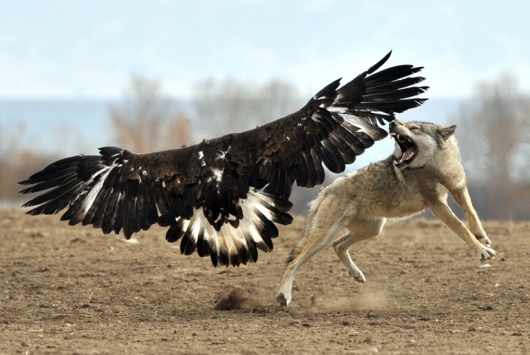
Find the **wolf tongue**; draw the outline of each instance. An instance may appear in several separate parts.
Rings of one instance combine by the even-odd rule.
[[[401,162],[406,161],[404,160],[409,160],[414,154],[414,150],[411,146],[411,148],[408,148],[403,154],[402,159],[401,157]]]

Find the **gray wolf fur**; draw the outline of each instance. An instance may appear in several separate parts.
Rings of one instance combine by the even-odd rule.
[[[412,216],[430,208],[436,217],[440,219],[474,251],[482,263],[496,257],[496,252],[491,247],[491,242],[483,228],[469,196],[457,142],[454,136],[456,126],[445,127],[423,122],[403,122],[396,120],[389,125],[389,132],[395,140],[395,152],[389,157],[339,179],[323,190],[311,204],[304,231],[300,240],[291,253],[281,284],[277,299],[283,305],[288,305],[291,300],[292,285],[295,273],[302,265],[318,252],[330,244],[352,278],[361,283],[365,283],[365,276],[353,262],[347,250],[355,243],[378,236],[382,230],[387,218],[400,218]],[[455,215],[446,203],[448,191],[465,213],[469,224],[469,229]],[[337,238],[337,234],[344,229],[345,233]]]

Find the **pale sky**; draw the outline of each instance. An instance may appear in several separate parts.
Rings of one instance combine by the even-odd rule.
[[[176,97],[185,98],[191,95],[194,83],[212,75],[220,79],[230,77],[262,83],[271,78],[280,78],[296,85],[302,93],[312,94],[339,76],[349,79],[374,63],[392,49],[393,53],[388,65],[411,64],[424,66],[430,97],[458,97],[471,95],[476,82],[493,80],[504,72],[516,75],[523,90],[530,91],[530,1],[461,1],[351,1],[329,0],[295,1],[248,0],[232,1],[117,1],[73,1],[0,0],[0,98],[119,98],[132,73],[161,81],[166,92]]]

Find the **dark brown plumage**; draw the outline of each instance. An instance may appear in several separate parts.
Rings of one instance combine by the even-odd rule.
[[[106,233],[123,231],[126,238],[157,223],[168,228],[166,239],[170,242],[181,240],[181,252],[188,255],[196,251],[201,257],[209,255],[214,265],[236,265],[257,261],[259,249],[267,252],[273,249],[272,238],[279,236],[275,223],[288,224],[293,220],[288,213],[292,205],[288,200],[294,182],[301,186],[310,188],[323,183],[325,174],[322,163],[332,172],[339,173],[367,148],[388,133],[378,126],[394,119],[394,114],[420,105],[426,100],[414,97],[424,92],[428,87],[413,86],[423,81],[423,77],[410,77],[422,69],[411,65],[396,66],[376,72],[389,59],[390,53],[371,68],[340,88],[340,79],[333,82],[320,91],[300,110],[290,115],[246,132],[229,134],[188,147],[147,154],[135,154],[122,148],[110,147],[100,148],[100,154],[93,156],[74,156],[53,163],[20,184],[32,186],[22,190],[24,194],[48,190],[26,203],[24,207],[35,206],[28,214],[54,214],[67,208],[61,219],[68,220],[70,225],[90,224]]]

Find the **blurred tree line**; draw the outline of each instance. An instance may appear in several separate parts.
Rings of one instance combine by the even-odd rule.
[[[139,153],[175,148],[231,132],[247,130],[298,110],[304,104],[294,85],[276,79],[260,85],[254,83],[228,79],[221,81],[211,78],[201,81],[194,88],[193,113],[186,113],[174,104],[175,100],[163,92],[160,82],[133,75],[123,94],[123,101],[109,108],[109,122],[113,129],[116,143],[130,150]],[[476,209],[482,219],[530,219],[530,97],[519,90],[516,80],[509,76],[504,76],[494,82],[478,84],[473,99],[462,104],[455,116],[450,118],[450,122],[458,125],[457,134],[461,147],[462,159],[466,168],[469,189]],[[15,184],[60,157],[42,155],[17,145],[17,136],[24,134],[23,128],[0,127],[0,201],[19,201],[22,197],[18,194],[19,186]],[[308,202],[314,198],[320,189],[295,188],[291,199],[295,206],[294,213],[305,214]],[[325,181],[329,183],[335,178],[331,173]]]
[[[494,82],[477,84],[473,101],[463,104],[453,121],[458,124],[457,135],[461,148],[462,159],[466,168],[469,188],[475,207],[483,219],[530,219],[530,96],[521,92],[514,77],[504,75]]]
[[[0,125],[0,206],[7,204],[11,201],[18,201],[22,198],[18,193],[20,185],[16,183],[25,179],[48,163],[57,158],[56,156],[40,153],[40,152],[24,146],[19,143],[19,138],[25,134],[25,129],[22,125],[16,126]]]
[[[123,103],[109,107],[109,118],[114,132],[115,140],[119,145],[137,153],[145,153],[175,148],[193,143],[191,120],[182,112],[173,106],[174,100],[163,92],[159,82],[149,80],[140,76],[133,75],[127,88],[123,91]]]

